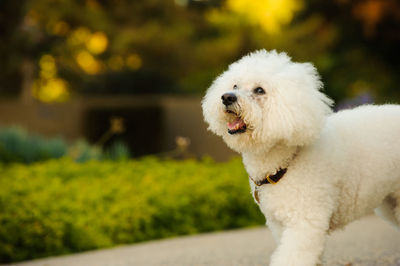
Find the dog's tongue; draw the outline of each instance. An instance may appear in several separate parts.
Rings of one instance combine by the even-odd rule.
[[[235,130],[245,127],[246,125],[242,119],[238,117],[232,122],[228,122],[228,124],[227,125],[229,130]]]

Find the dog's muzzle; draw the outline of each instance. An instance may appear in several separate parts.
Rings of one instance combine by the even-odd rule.
[[[221,96],[222,102],[225,106],[225,112],[230,116],[227,125],[228,129],[228,133],[232,135],[238,133],[243,133],[246,131],[247,127],[246,123],[244,121],[240,116],[241,115],[237,114],[235,110],[232,106],[236,101],[237,103],[237,96],[233,93],[226,93]]]

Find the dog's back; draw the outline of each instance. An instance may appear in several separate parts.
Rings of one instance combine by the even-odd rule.
[[[400,168],[400,105],[382,105],[378,106],[372,105],[366,105],[349,110],[344,110],[333,114],[328,117],[325,128],[331,131],[330,134],[334,134],[336,139],[341,143],[340,148],[346,149],[347,158],[341,158],[346,159],[355,165],[361,164],[360,167],[370,172],[374,172],[378,171],[380,175],[384,173],[386,169],[391,169]],[[400,179],[400,170],[397,175]],[[372,161],[366,164],[366,160]]]
[[[400,226],[400,105],[383,105],[379,106],[367,105],[350,110],[346,110],[335,113],[328,117],[326,125],[318,142],[323,142],[324,147],[329,147],[330,161],[342,164],[336,167],[332,165],[332,169],[340,169],[333,178],[337,178],[343,194],[339,199],[345,201],[338,206],[346,206],[346,210],[338,210],[337,215],[350,220],[356,219],[364,213],[372,211],[376,207],[380,206],[379,214],[394,223]],[[348,209],[351,200],[353,207]]]

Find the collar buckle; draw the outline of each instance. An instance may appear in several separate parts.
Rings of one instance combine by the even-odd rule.
[[[287,168],[283,168],[285,169],[280,169],[273,175],[266,175],[264,179],[255,181],[252,177],[249,176],[249,177],[257,187],[261,186],[265,184],[271,184],[273,185],[278,183],[280,179],[284,176],[287,171]]]

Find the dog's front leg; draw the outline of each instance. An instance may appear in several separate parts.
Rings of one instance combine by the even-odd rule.
[[[324,248],[326,237],[326,231],[323,226],[321,227],[316,227],[306,222],[304,222],[298,225],[288,227],[284,227],[282,233],[279,244],[271,258],[270,266],[314,266],[318,263]]]

